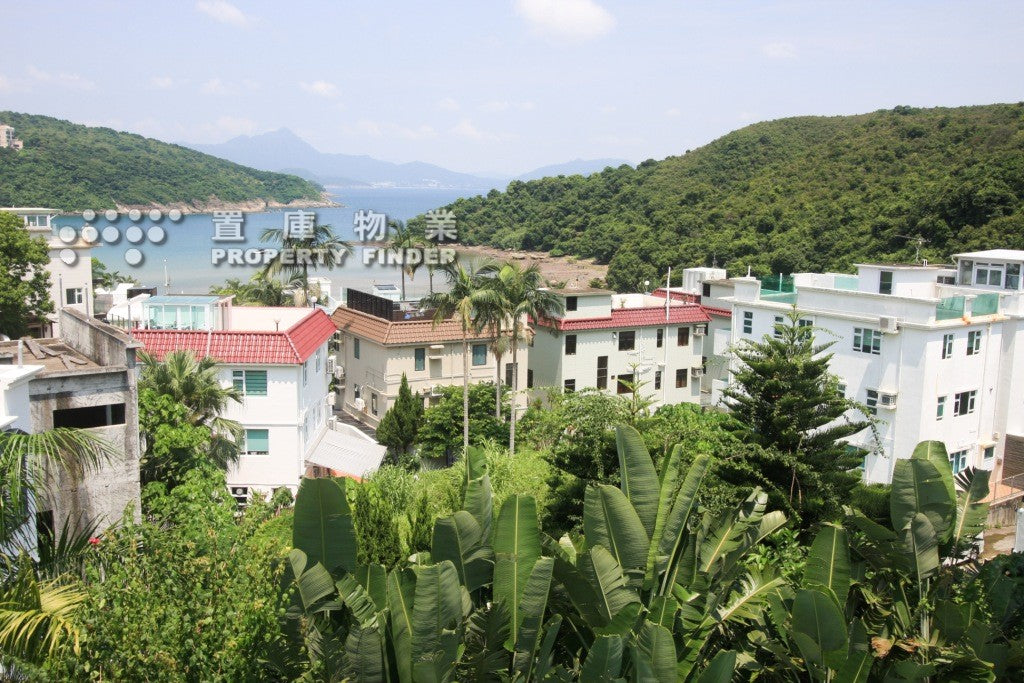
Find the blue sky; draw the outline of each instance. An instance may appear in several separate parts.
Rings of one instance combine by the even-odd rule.
[[[481,0],[445,2],[164,1],[5,2],[5,31],[0,44],[0,108],[43,114],[145,134],[168,141],[215,142],[287,126],[323,151],[365,154],[393,161],[427,160],[459,171],[514,173],[575,158],[620,157],[634,162],[683,152],[751,122],[793,115],[859,113],[898,105],[945,106],[1024,101],[1024,14],[1020,1],[796,2],[569,0]]]

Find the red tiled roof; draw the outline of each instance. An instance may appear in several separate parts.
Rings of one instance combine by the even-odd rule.
[[[673,324],[705,323],[711,320],[700,305],[691,305],[669,306],[669,318],[666,322],[666,309],[660,306],[656,307],[630,308],[612,309],[610,317],[571,319],[542,320],[537,323],[563,331],[658,326]]]
[[[699,304],[701,303],[701,296],[685,292],[672,291],[671,295],[673,300]],[[701,304],[702,308],[709,314],[724,317],[731,317],[731,310],[708,306]],[[660,298],[665,298],[665,288],[659,288],[652,291],[652,296]]]
[[[722,317],[731,317],[732,313],[731,310],[727,309],[720,308],[702,305],[702,308],[707,312],[712,315],[716,315]]]
[[[187,350],[198,356],[209,356],[223,363],[256,364],[299,364],[304,362],[337,331],[332,321],[322,310],[316,309],[286,331],[210,331],[134,329],[131,335],[145,346],[145,351],[161,361],[170,351]]]
[[[424,343],[434,343],[463,340],[463,332],[461,323],[453,319],[446,320],[435,325],[430,318],[404,321],[390,321],[350,308],[342,306],[335,310],[331,317],[338,330],[371,340],[384,345],[398,345]],[[486,329],[480,332],[470,330],[467,339],[472,340],[489,340],[495,336]]]

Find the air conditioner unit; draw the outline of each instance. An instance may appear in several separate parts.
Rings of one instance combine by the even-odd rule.
[[[694,336],[705,336],[707,333],[707,325],[699,325],[694,328]]]
[[[336,392],[329,392],[326,396],[325,401],[328,407],[332,407],[335,403],[336,399]]]
[[[332,357],[328,357],[326,361],[326,367],[327,373],[333,375],[335,370],[336,364],[336,359]]]
[[[704,371],[702,367],[692,367],[690,373],[692,378],[700,378],[704,376]]]
[[[879,325],[882,332],[890,334],[898,333],[898,319],[893,316],[879,316]]]
[[[884,408],[888,408],[892,409],[896,407],[897,401],[897,394],[893,393],[880,393],[878,405]]]
[[[231,487],[231,495],[234,497],[247,497],[248,493],[248,487]]]
[[[345,370],[344,366],[340,365],[335,365],[332,375],[339,380],[344,379],[345,375]]]
[[[442,395],[442,389],[441,385],[431,385],[430,390],[430,396],[434,397],[438,397]]]

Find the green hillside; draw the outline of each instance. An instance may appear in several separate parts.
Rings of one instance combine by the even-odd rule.
[[[26,147],[21,151],[0,149],[0,206],[46,206],[67,211],[112,208],[117,204],[127,205],[165,204],[175,202],[191,204],[217,199],[226,202],[261,200],[285,203],[299,199],[320,200],[320,187],[295,176],[255,170],[179,146],[107,128],[88,127],[44,116],[0,111],[0,122],[13,126]]]
[[[848,268],[860,259],[911,260],[921,237],[921,257],[942,262],[958,250],[987,247],[1024,248],[1024,103],[954,108],[917,109],[906,107],[854,116],[792,118],[750,125],[681,156],[606,170],[588,177],[562,177],[511,183],[506,191],[454,202],[461,238],[468,243],[574,254],[610,263],[609,285],[621,290],[635,289],[645,278],[656,282],[668,266],[720,264],[737,274],[751,267],[755,274]]]

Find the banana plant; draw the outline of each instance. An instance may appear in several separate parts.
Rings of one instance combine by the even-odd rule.
[[[989,471],[968,469],[954,478],[944,444],[935,440],[920,443],[909,458],[895,462],[890,503],[890,526],[882,525],[847,507],[845,525],[850,533],[850,544],[859,559],[850,566],[854,587],[847,610],[859,615],[870,634],[876,674],[893,681],[953,680],[992,681],[1004,674],[1010,651],[1009,644],[1000,641],[998,629],[986,622],[973,604],[957,602],[957,591],[963,587],[952,579],[956,573],[970,575],[973,571],[971,559],[975,539],[985,530]]]
[[[598,485],[587,488],[584,504],[584,543],[578,548],[566,539],[548,544],[555,561],[555,576],[575,609],[566,616],[584,646],[582,672],[608,679],[730,681],[737,663],[736,653],[707,656],[719,637],[759,619],[772,597],[786,597],[787,583],[781,576],[749,571],[742,561],[747,553],[785,523],[782,513],[765,511],[767,496],[758,489],[724,521],[699,509],[698,496],[712,464],[710,457],[700,454],[684,472],[682,450],[676,446],[663,461],[660,476],[638,432],[625,425],[615,430],[620,468],[620,486]]]

